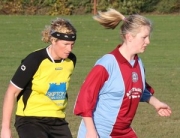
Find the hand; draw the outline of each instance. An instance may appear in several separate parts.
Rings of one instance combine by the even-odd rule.
[[[1,134],[1,138],[12,138],[11,131],[10,129],[3,129],[2,127]]]
[[[156,97],[152,96],[151,96],[148,102],[150,104],[155,107],[155,108],[160,116],[170,116],[172,112],[170,107],[166,104],[158,100]]]
[[[157,111],[160,116],[166,116],[166,117],[171,115],[172,112],[169,106],[166,104],[162,102],[158,102],[160,103],[156,106]]]

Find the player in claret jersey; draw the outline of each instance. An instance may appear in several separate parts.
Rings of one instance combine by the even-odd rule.
[[[160,116],[171,116],[171,111],[170,107],[153,96],[154,90],[148,84],[145,79],[145,75],[143,63],[137,54],[143,53],[150,42],[150,34],[152,29],[152,25],[150,21],[144,17],[139,15],[131,15],[126,17],[114,9],[110,9],[105,12],[101,12],[93,18],[97,21],[107,29],[113,29],[122,21],[120,32],[123,40],[122,44],[120,44],[111,52],[105,55],[98,60],[86,78],[81,88],[76,101],[74,109],[74,114],[81,116],[82,118],[78,133],[78,138],[137,138],[137,136],[131,127],[131,124],[136,112],[138,105],[140,101],[149,103],[154,106]]]

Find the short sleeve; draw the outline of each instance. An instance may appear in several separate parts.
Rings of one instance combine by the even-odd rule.
[[[141,102],[147,102],[154,93],[154,90],[146,81],[145,85],[145,89],[143,93],[141,98]]]
[[[23,59],[20,65],[17,69],[14,75],[11,80],[12,83],[18,87],[22,89],[31,81],[33,76],[38,68],[39,65],[37,60],[34,54],[32,54],[28,55],[25,59]]]

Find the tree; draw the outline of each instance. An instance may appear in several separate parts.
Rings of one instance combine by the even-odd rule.
[[[93,14],[96,15],[97,13],[97,0],[94,0],[93,5]]]

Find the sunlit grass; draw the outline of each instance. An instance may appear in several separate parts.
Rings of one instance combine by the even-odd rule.
[[[154,29],[151,38],[151,42],[144,54],[140,55],[145,65],[147,81],[155,88],[155,96],[167,103],[171,106],[173,113],[171,117],[167,118],[159,117],[154,108],[145,103],[140,103],[138,110],[132,125],[140,138],[170,138],[168,137],[176,138],[180,137],[179,128],[180,123],[179,114],[180,114],[179,101],[180,97],[179,92],[180,87],[179,83],[180,81],[180,59],[179,55],[180,49],[180,35],[179,31],[180,25],[180,16],[174,16],[168,15],[160,16],[152,15],[147,17],[153,21]],[[91,15],[80,16],[65,16],[62,18],[69,18],[77,30],[77,40],[74,48],[74,52],[77,57],[77,64],[73,75],[72,75],[70,87],[68,91],[69,95],[69,102],[67,110],[67,118],[74,138],[76,138],[78,127],[81,119],[73,114],[73,109],[75,100],[80,87],[87,74],[90,70],[98,58],[114,49],[121,41],[119,35],[119,26],[114,30],[106,30],[96,22],[93,20]],[[20,63],[21,59],[25,57],[30,52],[48,45],[41,42],[41,32],[45,26],[49,24],[52,19],[57,18],[50,16],[1,16],[0,29],[0,78],[1,87],[0,88],[0,99],[1,101],[0,106],[2,106],[3,97],[9,82],[16,69]],[[14,136],[14,138],[18,138],[18,137],[14,128],[12,125]],[[12,119],[12,124],[15,122]]]

